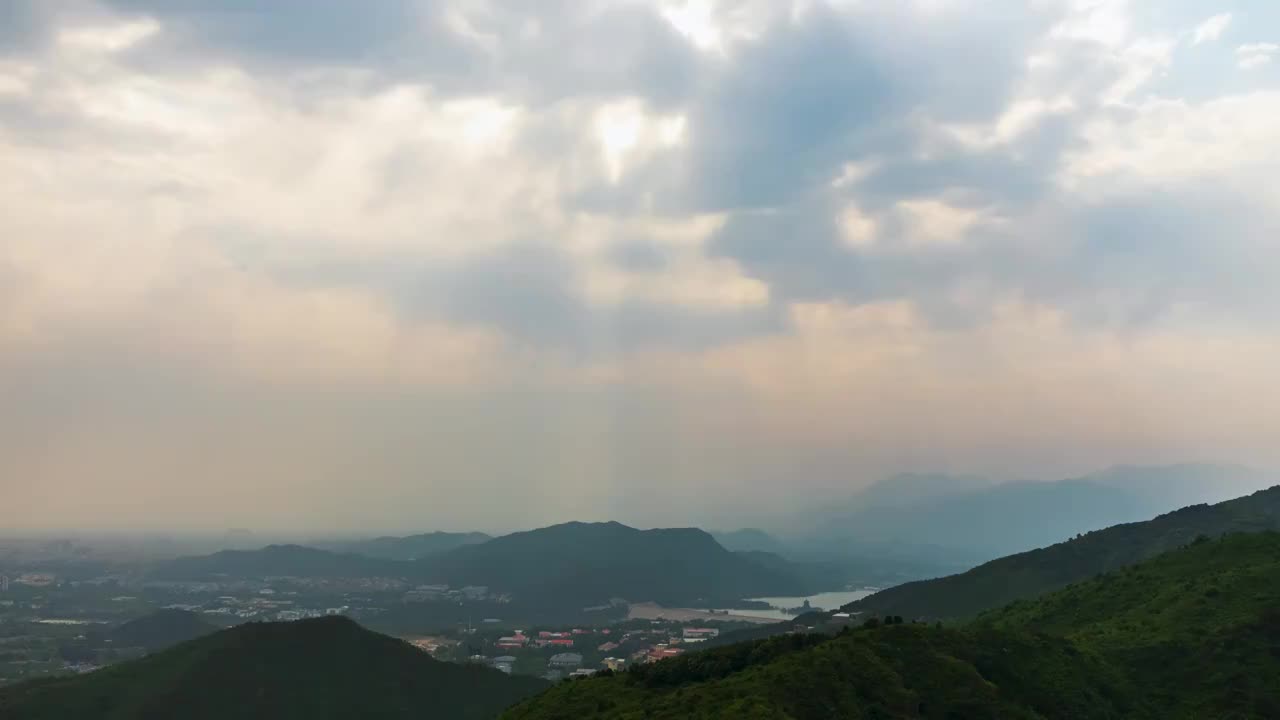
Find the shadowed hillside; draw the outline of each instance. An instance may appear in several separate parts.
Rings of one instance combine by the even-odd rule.
[[[378,718],[388,720],[429,718],[479,720],[493,718],[504,707],[547,686],[541,679],[511,677],[485,667],[442,663],[401,641],[369,631],[344,618],[326,618],[292,623],[250,623],[187,642],[160,653],[81,676],[28,683],[0,690],[0,716],[8,720],[132,720],[144,718],[303,720]]]

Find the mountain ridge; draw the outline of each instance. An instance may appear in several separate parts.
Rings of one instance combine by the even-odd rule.
[[[1018,600],[1055,590],[1099,573],[1109,572],[1194,541],[1200,535],[1214,536],[1234,532],[1251,532],[1280,529],[1280,485],[1243,497],[1212,505],[1193,505],[1141,522],[1119,524],[1046,547],[1000,558],[959,574],[895,586],[846,606],[845,610],[916,617],[963,618]]]

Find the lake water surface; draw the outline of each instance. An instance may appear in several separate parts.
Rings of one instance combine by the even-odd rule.
[[[750,598],[754,600],[766,602],[773,608],[769,610],[743,610],[731,609],[727,612],[731,615],[758,617],[770,617],[785,621],[795,617],[794,613],[785,612],[784,609],[799,607],[807,600],[813,608],[832,611],[842,606],[873,594],[874,590],[858,590],[852,591],[826,592],[808,596],[788,597],[772,597]]]

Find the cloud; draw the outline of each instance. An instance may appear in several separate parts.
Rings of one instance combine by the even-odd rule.
[[[1197,26],[1192,35],[1191,45],[1195,46],[1207,42],[1216,41],[1231,23],[1232,17],[1231,13],[1220,13],[1207,19]]]
[[[1270,63],[1273,57],[1280,52],[1280,45],[1273,43],[1252,43],[1236,47],[1236,54],[1238,66],[1244,70],[1256,69]]]
[[[841,493],[883,471],[944,468],[1025,477],[1081,472],[1106,464],[1204,457],[1275,463],[1275,413],[1252,400],[1274,392],[1277,234],[1280,92],[1267,41],[1225,47],[1213,41],[1279,19],[1269,7],[1230,5],[1208,21],[1196,2],[901,2],[396,0],[388,3],[77,0],[6,3],[0,13],[0,419],[0,524],[90,524],[108,512],[113,523],[494,528],[593,516],[653,524],[735,522],[786,500],[785,476],[814,492]]]

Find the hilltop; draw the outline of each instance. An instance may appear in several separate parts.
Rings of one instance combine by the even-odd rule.
[[[1280,716],[1280,551],[1280,534],[1258,533],[1203,540],[1137,566],[1076,585],[1043,599],[1021,602],[960,628],[893,622],[846,629],[835,635],[791,634],[709,650],[615,674],[560,685],[513,708],[503,716],[508,720],[540,720],[554,718],[789,718],[793,720],[824,720],[828,718],[1121,718],[1150,719],[1217,717],[1260,719]]]
[[[152,570],[152,576],[161,579],[186,580],[207,580],[221,577],[252,578],[285,576],[296,577],[403,577],[413,570],[408,563],[376,559],[360,555],[339,553],[298,545],[271,545],[258,550],[225,550],[208,555],[184,557],[162,563]]]
[[[386,536],[363,540],[355,540],[325,543],[317,546],[322,549],[380,559],[410,561],[436,553],[445,552],[466,545],[481,543],[493,539],[490,535],[478,532],[457,533],[445,532],[434,532],[405,536]]]
[[[966,618],[1020,599],[1030,598],[1103,573],[1124,567],[1187,544],[1201,535],[1216,537],[1227,533],[1280,530],[1280,485],[1248,496],[1212,505],[1194,505],[1142,522],[1123,524],[1083,535],[1049,547],[1000,558],[963,573],[937,579],[907,583],[877,593],[847,606],[847,610],[925,618]]]
[[[639,530],[616,522],[588,523],[573,522],[505,536],[481,544],[471,545],[419,560],[419,574],[431,580],[457,585],[487,585],[527,599],[581,603],[603,602],[615,597],[672,604],[714,600],[733,600],[754,595],[797,594],[805,589],[801,580],[787,570],[785,561],[771,557],[766,561],[726,550],[707,532],[694,528]]]
[[[509,676],[481,666],[442,663],[401,641],[363,629],[348,619],[336,617],[290,623],[251,623],[224,630],[143,658],[80,676],[32,682],[0,689],[0,716],[10,720],[181,718],[192,720],[219,720],[232,717],[253,720],[377,718],[391,720],[425,717],[466,720],[491,718],[505,707],[547,686],[541,679]]]
[[[171,609],[163,609],[136,619],[128,621],[106,633],[105,637],[115,648],[141,647],[151,653],[218,631],[219,627],[205,620],[195,613],[183,610]]]

